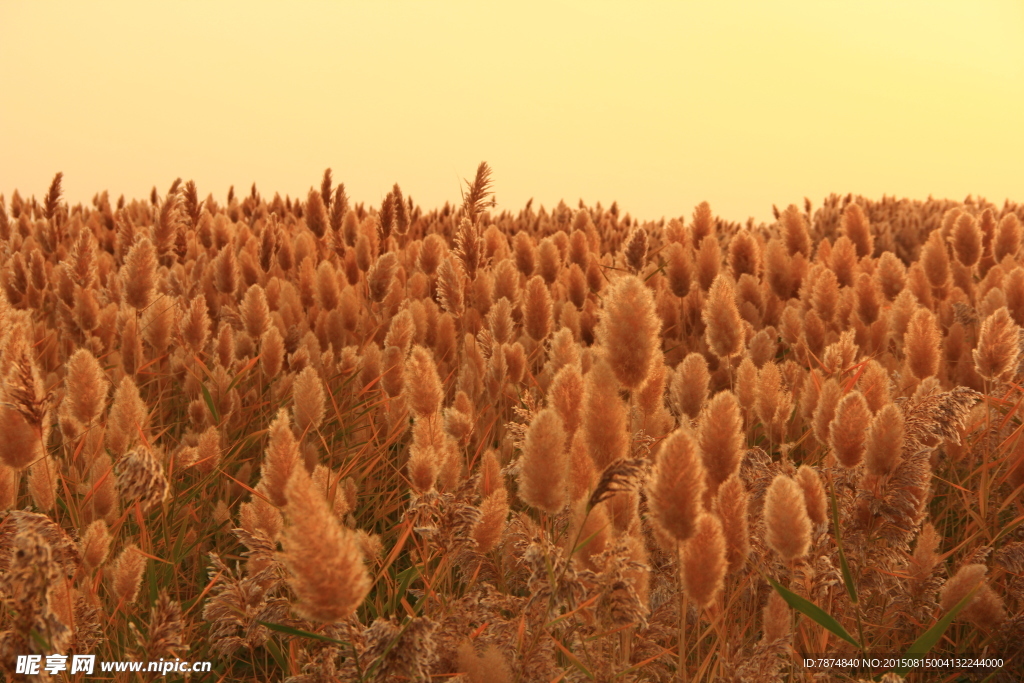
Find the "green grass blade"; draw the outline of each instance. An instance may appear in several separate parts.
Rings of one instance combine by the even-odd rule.
[[[831,503],[834,529],[843,580],[851,600],[855,604],[859,603],[857,591],[848,563],[846,559],[840,531],[838,506],[833,486],[830,480],[829,485],[829,492]]]
[[[219,413],[208,389],[204,384],[201,387],[204,399],[214,418],[217,424],[221,423]]]
[[[961,610],[965,608],[981,587],[980,583],[966,595],[940,620],[917,639],[906,651],[905,657],[920,657],[928,653],[940,639]],[[892,670],[903,677],[910,671],[912,667],[900,667]]]
[[[256,621],[261,625],[271,630],[299,637],[317,640],[339,645],[343,645],[351,647],[350,643],[334,639],[321,635],[298,629],[284,625],[270,622]]]
[[[285,672],[289,671],[288,662],[282,651],[272,638],[268,638],[265,644],[266,647],[271,656],[282,672]]]
[[[787,589],[769,577],[768,581],[791,607],[804,614],[830,632],[852,644],[859,649],[862,649],[860,644],[829,614],[813,603]]]

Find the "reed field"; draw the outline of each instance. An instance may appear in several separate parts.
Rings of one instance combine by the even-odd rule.
[[[838,196],[775,210],[775,222],[738,224],[720,220],[706,202],[668,221],[638,222],[615,205],[500,210],[494,202],[490,168],[482,163],[455,205],[422,209],[396,186],[378,206],[355,203],[328,172],[304,198],[229,193],[223,202],[180,180],[142,200],[97,194],[88,207],[64,202],[59,173],[44,198],[0,198],[0,670],[14,680],[552,683],[559,681],[1020,681],[1024,660],[1024,390],[1020,383],[1024,318],[1024,204]],[[98,659],[211,661],[209,673],[18,674],[18,656],[93,653]],[[917,656],[1001,662],[1001,666],[844,666],[843,660]]]

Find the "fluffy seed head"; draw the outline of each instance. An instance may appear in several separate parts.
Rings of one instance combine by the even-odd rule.
[[[855,202],[847,205],[843,212],[841,223],[841,229],[843,233],[856,247],[857,257],[862,258],[872,255],[874,248],[874,242],[869,221],[861,206]]]
[[[918,308],[910,319],[904,338],[904,349],[907,361],[912,373],[921,380],[934,375],[937,371],[940,358],[940,344],[941,336],[933,314],[928,309]]]
[[[684,245],[673,241],[665,252],[666,266],[666,273],[672,293],[679,297],[685,297],[689,293],[693,276],[693,269],[689,249]]]
[[[285,489],[293,471],[301,461],[298,446],[291,428],[287,410],[282,407],[269,430],[270,438],[262,466],[260,487],[275,506],[282,507],[287,503]]]
[[[107,569],[107,579],[114,599],[119,602],[129,603],[134,601],[138,594],[147,559],[135,545],[131,544],[124,548]]]
[[[84,533],[80,545],[80,549],[83,565],[88,570],[95,569],[105,562],[108,554],[111,538],[106,523],[102,520],[95,520],[89,524]]]
[[[971,590],[980,587],[968,604],[957,617],[973,623],[986,630],[991,630],[1004,622],[1007,617],[1001,598],[992,590],[986,578],[987,568],[984,564],[965,564],[960,567],[954,576],[947,580],[940,591],[940,605],[946,613],[964,598]]]
[[[716,511],[721,521],[726,545],[726,554],[729,573],[739,571],[747,561],[751,550],[749,528],[749,495],[743,482],[737,474],[733,474],[719,487],[716,503]]]
[[[774,479],[768,489],[764,505],[764,513],[766,533],[765,539],[769,546],[778,553],[784,562],[792,562],[804,556],[810,547],[812,526],[802,489],[794,480],[780,473]]]
[[[883,476],[892,472],[900,461],[904,437],[904,417],[899,408],[893,404],[888,404],[879,411],[872,421],[867,437],[865,456],[865,465],[868,473],[877,476]]]
[[[804,495],[808,515],[813,525],[820,525],[825,523],[827,519],[827,499],[823,484],[819,473],[808,465],[801,465],[797,471],[795,480],[802,490]]]
[[[648,498],[651,513],[657,523],[679,542],[686,541],[697,532],[698,517],[701,513],[703,493],[705,488],[705,477],[696,442],[687,429],[679,429],[672,433],[662,444],[656,457],[648,487]]]
[[[498,543],[504,531],[509,511],[507,490],[503,487],[495,489],[485,497],[480,507],[480,517],[474,526],[471,533],[477,544],[477,551],[485,554],[493,550]]]
[[[687,355],[679,365],[673,375],[670,386],[670,392],[672,400],[680,414],[694,418],[698,416],[707,397],[710,379],[707,361],[702,354],[695,352]]]
[[[719,486],[739,470],[744,445],[743,424],[739,403],[731,391],[722,391],[714,396],[701,414],[698,429],[697,436],[709,491],[712,496],[716,493]]]
[[[43,449],[39,432],[32,426],[20,412],[7,405],[0,405],[0,433],[4,436],[0,441],[0,459],[7,466],[13,469],[21,469],[28,466],[43,456]]]
[[[566,364],[556,374],[548,391],[548,404],[554,407],[561,419],[568,438],[571,438],[582,423],[583,396],[585,387],[583,378],[576,364]]]
[[[282,538],[284,564],[291,574],[289,582],[298,599],[295,609],[300,616],[315,621],[332,623],[350,616],[364,600],[371,587],[371,581],[363,561],[362,553],[353,533],[341,526],[321,492],[316,489],[311,478],[303,468],[296,468],[289,479],[286,491],[288,502],[286,511],[289,523]]]
[[[1007,213],[1000,222],[993,244],[993,255],[996,261],[1000,262],[1007,256],[1015,256],[1020,249],[1021,239],[1021,226],[1020,221],[1015,213]]]
[[[972,267],[980,260],[982,249],[982,235],[974,216],[968,213],[964,213],[959,216],[954,225],[950,238],[954,255],[959,263],[967,267]]]
[[[125,259],[125,263],[120,272],[123,279],[125,302],[137,310],[143,309],[149,304],[152,292],[155,285],[157,262],[155,249],[151,241],[147,238],[143,238],[134,244]]]
[[[190,301],[180,321],[180,331],[182,337],[192,354],[197,354],[202,351],[209,336],[210,328],[210,321],[207,310],[205,295],[199,294]]]
[[[439,410],[443,396],[443,391],[434,358],[430,351],[421,346],[417,345],[413,349],[405,364],[405,382],[411,410],[416,417],[433,415]]]
[[[294,407],[293,412],[295,424],[300,434],[305,434],[318,429],[322,422],[325,414],[325,397],[322,380],[316,370],[311,366],[306,366],[299,374],[294,383],[293,388]]]
[[[688,598],[701,609],[705,609],[714,603],[723,589],[725,573],[728,565],[726,544],[721,522],[716,514],[702,513],[697,523],[695,535],[682,547],[680,554],[681,570],[684,589]]]
[[[742,351],[744,332],[735,299],[733,283],[726,275],[720,275],[714,280],[703,308],[702,318],[706,326],[705,337],[710,348],[719,358],[728,358]]]
[[[530,337],[536,341],[542,341],[550,334],[552,325],[552,302],[550,292],[542,276],[534,276],[527,282],[525,297],[525,309],[523,319],[524,328]]]
[[[829,427],[829,443],[839,461],[844,467],[851,468],[856,467],[864,457],[866,442],[866,434],[871,422],[872,415],[867,402],[861,392],[854,390],[841,399],[835,409],[835,415]]]
[[[805,257],[810,257],[811,251],[811,242],[806,219],[795,204],[790,204],[780,217],[782,224],[787,248],[790,256],[800,253]]]
[[[610,365],[620,383],[627,389],[634,390],[643,384],[657,355],[660,345],[661,322],[655,312],[655,301],[650,289],[637,276],[627,276],[619,279],[605,299],[605,307],[597,329],[598,340],[605,348]]]
[[[555,409],[547,408],[535,414],[526,433],[519,480],[519,497],[529,505],[553,515],[558,513],[565,505],[567,493],[566,480],[569,459],[565,449],[566,437],[562,421]]]
[[[584,398],[583,423],[588,451],[593,459],[595,467],[599,473],[616,460],[626,457],[629,447],[629,438],[625,403],[619,397],[618,383],[611,369],[605,361],[599,360],[587,374]]]
[[[977,347],[973,352],[976,369],[981,377],[991,380],[1000,380],[1005,379],[1015,372],[1020,354],[1020,329],[1013,321],[1006,307],[1002,307],[986,318],[981,328]]]

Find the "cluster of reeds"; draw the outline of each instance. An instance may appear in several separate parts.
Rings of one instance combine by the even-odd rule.
[[[725,223],[704,202],[687,218],[640,224],[614,206],[494,211],[487,164],[482,164],[458,205],[425,212],[395,186],[378,208],[352,203],[328,172],[304,200],[229,195],[223,206],[188,182],[139,202],[96,195],[90,207],[63,203],[59,173],[45,199],[0,199],[0,668],[12,677],[17,654],[94,654],[105,660],[175,658],[215,661],[209,680],[366,681],[412,680],[517,681],[819,680],[802,657],[921,652],[1003,657],[1008,673],[1024,665],[1024,433],[1019,380],[1024,312],[1023,205],[829,197],[820,208],[789,206],[771,224]]]

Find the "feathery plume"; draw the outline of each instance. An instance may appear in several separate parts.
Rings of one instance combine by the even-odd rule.
[[[300,466],[300,456],[298,446],[291,428],[287,409],[281,408],[269,429],[269,441],[261,468],[260,488],[275,506],[283,507],[287,504],[286,487],[294,470]]]
[[[693,268],[690,253],[686,246],[677,242],[672,242],[665,253],[666,265],[666,273],[672,293],[679,297],[685,297],[689,293],[693,277]]]
[[[678,429],[663,442],[656,456],[647,491],[650,510],[655,521],[677,541],[687,541],[698,531],[698,517],[701,513],[703,493],[705,488],[705,477],[696,442],[686,429]]]
[[[827,520],[827,512],[828,504],[823,484],[819,472],[805,464],[799,467],[794,479],[803,491],[808,516],[814,525],[824,524]]]
[[[806,555],[810,547],[812,526],[803,492],[799,484],[783,474],[778,474],[773,480],[767,491],[764,504],[765,540],[771,548],[776,551],[784,562],[791,563]]]
[[[108,567],[106,571],[106,577],[114,599],[120,602],[129,603],[134,602],[138,594],[147,559],[134,543],[126,546],[113,562]]]
[[[909,322],[904,338],[905,355],[911,372],[920,380],[934,375],[937,371],[940,358],[940,344],[941,336],[933,314],[928,309],[920,308],[915,311]]]
[[[729,574],[738,571],[745,565],[751,551],[749,525],[749,495],[738,473],[732,475],[719,487],[716,502],[716,511],[721,522],[726,548],[726,556]]]
[[[306,434],[317,430],[323,421],[325,413],[325,395],[321,378],[313,366],[308,366],[301,371],[293,384],[293,398],[294,402],[293,415],[294,422],[299,434]]]
[[[953,253],[959,263],[969,268],[977,264],[981,257],[982,249],[982,234],[974,217],[968,213],[962,213],[955,223],[950,238],[953,249]]]
[[[737,354],[742,350],[744,333],[735,299],[733,284],[727,276],[721,275],[714,279],[702,311],[702,319],[706,325],[705,338],[712,351],[721,358],[725,359]]]
[[[727,566],[727,550],[721,522],[715,514],[703,513],[697,522],[695,535],[680,549],[680,563],[683,587],[688,599],[700,608],[705,609],[714,603],[724,588],[724,579]]]
[[[519,478],[519,497],[530,506],[553,515],[557,514],[566,504],[566,479],[569,461],[565,450],[566,436],[561,419],[553,408],[547,408],[535,414],[526,432]]]
[[[743,424],[739,403],[734,394],[729,391],[721,391],[713,397],[700,415],[697,434],[701,457],[706,477],[709,496],[715,496],[720,485],[739,470],[744,445]]]
[[[841,222],[841,232],[856,246],[856,254],[858,258],[870,257],[874,250],[874,241],[869,220],[861,206],[855,202],[847,205],[843,211]]]
[[[866,434],[872,421],[872,413],[861,391],[854,390],[841,398],[835,408],[834,415],[827,430],[828,434],[828,442],[840,463],[845,467],[850,468],[856,467],[864,457],[866,445]],[[826,403],[833,401],[834,390],[830,387]],[[827,415],[827,407],[823,406],[820,417],[823,421]],[[823,401],[819,398],[819,406],[823,405]]]
[[[707,361],[702,354],[694,352],[687,355],[679,365],[674,373],[670,386],[671,397],[680,415],[686,415],[692,418],[696,418],[700,412],[708,393],[710,378]]]
[[[605,307],[597,329],[598,340],[606,350],[608,362],[620,383],[629,390],[635,390],[643,384],[657,355],[661,343],[660,334],[661,323],[655,312],[654,298],[649,288],[637,276],[627,276],[619,279],[605,299]]]
[[[362,553],[352,533],[341,526],[320,491],[316,489],[309,474],[302,468],[296,468],[288,480],[286,489],[288,525],[282,538],[284,566],[290,571],[289,582],[298,599],[294,607],[297,614],[312,621],[333,623],[350,616],[364,600],[371,587],[371,581],[364,564]]]
[[[433,415],[439,410],[443,396],[443,390],[433,357],[429,350],[417,344],[413,349],[406,362],[405,371],[405,382],[410,407],[415,417],[428,417]]]
[[[1013,321],[1006,306],[1000,308],[986,318],[981,327],[977,347],[973,352],[973,356],[978,374],[982,377],[993,381],[1006,379],[1016,371],[1020,354],[1020,329]]]
[[[944,612],[948,612],[972,590],[980,586],[978,591],[957,617],[968,621],[989,632],[1007,620],[1007,616],[1002,600],[992,589],[986,577],[987,567],[982,564],[964,564],[957,571],[941,588],[939,603]]]
[[[584,396],[583,423],[588,450],[598,471],[602,471],[616,460],[627,457],[629,450],[629,438],[625,405],[619,396],[618,383],[611,369],[605,360],[599,360],[586,375],[586,386]]]
[[[865,466],[868,473],[877,476],[884,476],[893,472],[900,461],[905,432],[904,417],[898,407],[893,404],[888,404],[879,411],[872,421],[866,440],[865,461]]]
[[[147,238],[143,238],[135,243],[131,248],[120,271],[123,283],[125,298],[125,302],[137,310],[144,309],[149,303],[155,283],[157,263],[155,249],[151,241]]]
[[[542,276],[534,276],[527,282],[525,298],[525,309],[523,317],[524,328],[531,338],[539,342],[547,338],[551,331],[552,323],[552,298]]]

